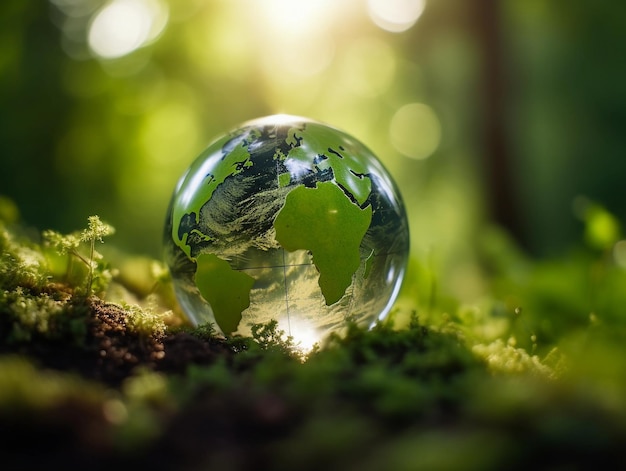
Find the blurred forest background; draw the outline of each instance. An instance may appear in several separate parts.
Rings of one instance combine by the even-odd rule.
[[[626,220],[626,204],[623,194],[626,166],[626,3],[607,0],[202,0],[3,0],[0,4],[0,193],[14,202],[27,226],[68,232],[83,227],[88,215],[97,214],[117,229],[114,243],[130,252],[160,258],[162,227],[169,198],[179,176],[213,138],[246,120],[278,112],[312,117],[342,129],[364,142],[377,154],[398,182],[409,212],[413,256],[422,263],[436,263],[460,299],[480,294],[476,246],[486,243],[496,227],[533,257],[546,257],[563,253],[580,243],[585,210],[591,202],[606,208],[619,220]]]

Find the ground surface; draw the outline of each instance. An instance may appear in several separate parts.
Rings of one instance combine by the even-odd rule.
[[[389,321],[369,331],[347,322],[347,330],[305,356],[271,324],[255,326],[252,338],[220,338],[207,325],[192,329],[173,313],[159,309],[168,297],[167,290],[142,289],[128,280],[139,277],[139,268],[112,274],[106,287],[107,268],[100,261],[96,271],[72,278],[64,268],[55,271],[52,256],[42,247],[5,230],[0,231],[0,457],[3,469],[73,469],[240,470],[254,469],[429,470],[439,469],[460,470],[596,469],[606,462],[620,463],[626,441],[625,366],[618,351],[622,336],[621,308],[592,317],[593,326],[576,319],[547,325],[539,334],[545,338],[559,326],[579,325],[556,348],[544,347],[541,356],[531,353],[539,341],[532,335],[533,349],[518,347],[510,334],[482,343],[476,333],[503,322],[501,311],[491,310],[489,324],[475,311],[458,310],[456,318],[436,325],[409,314],[396,313]],[[122,292],[119,283],[139,298],[160,295],[156,306],[106,301],[92,293],[98,288],[109,295]],[[540,299],[537,289],[527,295],[527,302]],[[555,307],[555,289],[548,298]],[[569,273],[560,264],[558,274]],[[511,319],[508,332],[517,325]]]

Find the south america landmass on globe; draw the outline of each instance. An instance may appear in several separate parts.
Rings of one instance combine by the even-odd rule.
[[[332,305],[343,297],[361,263],[359,247],[372,219],[372,206],[366,203],[371,190],[371,182],[366,165],[346,150],[346,138],[341,139],[325,127],[310,122],[300,126],[289,128],[281,143],[279,135],[269,136],[275,147],[272,157],[276,165],[277,187],[285,189],[284,201],[270,222],[275,243],[289,252],[304,250],[308,253],[319,274],[318,284],[327,305]],[[267,137],[261,134],[272,131],[254,128],[239,136],[227,136],[218,144],[223,148],[219,156],[199,163],[207,167],[206,173],[200,168],[190,169],[187,176],[200,180],[191,184],[199,190],[181,197],[184,204],[176,204],[173,209],[172,237],[175,243],[190,258],[196,262],[195,283],[200,293],[211,306],[217,325],[227,334],[237,330],[244,310],[250,305],[250,292],[255,281],[252,276],[232,268],[228,262],[211,253],[194,253],[194,248],[215,242],[216,234],[209,230],[212,226],[210,219],[200,223],[203,208],[227,179],[255,172],[255,152],[263,152]],[[315,177],[315,185],[307,186],[304,176],[308,174]],[[292,184],[292,176],[297,176],[303,183]]]

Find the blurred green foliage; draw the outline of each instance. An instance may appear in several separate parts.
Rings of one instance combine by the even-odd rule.
[[[505,148],[500,158],[510,174],[511,216],[520,222],[518,231],[509,234],[530,256],[567,256],[582,245],[581,232],[597,247],[625,258],[617,227],[626,217],[621,191],[626,162],[622,157],[626,103],[626,66],[620,55],[626,7],[611,1],[583,2],[460,0],[428,1],[414,26],[396,33],[381,29],[370,17],[366,0],[327,1],[165,0],[53,0],[38,2],[5,1],[0,6],[0,194],[16,204],[3,206],[7,218],[17,219],[17,207],[26,226],[69,233],[82,226],[87,215],[98,214],[118,230],[112,243],[129,252],[160,258],[163,219],[174,184],[193,159],[213,138],[245,120],[279,112],[309,116],[346,130],[370,146],[397,180],[409,210],[412,251],[409,291],[427,304],[444,295],[468,304],[479,303],[488,292],[483,256],[499,248],[498,224],[489,209],[499,196],[488,177],[485,141],[485,66],[494,52],[477,31],[488,8],[495,14],[498,46],[495,50],[502,68],[496,78],[504,90],[498,119]],[[113,5],[143,5],[140,16],[122,15],[117,27],[145,36],[131,44],[115,37],[105,20]],[[521,253],[508,274],[518,280],[527,261]],[[594,204],[606,209],[609,219],[593,212]]]

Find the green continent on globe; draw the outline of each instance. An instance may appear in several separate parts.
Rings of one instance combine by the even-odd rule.
[[[367,175],[368,170],[363,161],[355,157],[358,153],[345,148],[344,146],[352,144],[347,137],[343,137],[335,130],[311,123],[302,129],[294,128],[290,131],[287,143],[291,145],[300,144],[292,148],[286,157],[309,165],[312,156],[318,156],[324,158],[315,165],[320,170],[332,168],[335,181],[342,187],[361,205],[365,203],[371,191],[371,180]]]
[[[184,214],[194,214],[199,218],[201,208],[211,197],[218,186],[225,181],[227,177],[239,174],[247,168],[253,166],[248,149],[248,145],[245,140],[230,152],[223,155],[221,164],[214,167],[214,173],[210,173],[205,175],[201,185],[196,185],[200,190],[193,193],[189,201],[174,206],[173,221],[174,221],[172,234],[174,242],[191,258],[191,248],[187,243],[188,233],[183,234],[182,239],[179,237],[178,230]],[[188,173],[192,178],[198,173],[197,170],[192,168]],[[228,140],[225,137],[224,143]]]
[[[299,186],[288,194],[284,205],[278,213],[274,223],[276,239],[285,250],[292,251],[301,249],[311,251],[312,260],[320,274],[318,282],[327,305],[332,305],[341,299],[352,282],[352,277],[360,265],[359,246],[371,222],[372,214],[371,204],[362,209],[351,201],[335,182],[317,182],[315,188]]]
[[[221,330],[226,334],[232,333],[237,329],[242,318],[242,313],[250,304],[250,292],[255,280],[247,274],[232,269],[228,262],[221,259],[213,254],[201,254],[196,259],[197,267],[195,275],[195,283],[204,299],[211,305],[216,322]]]

